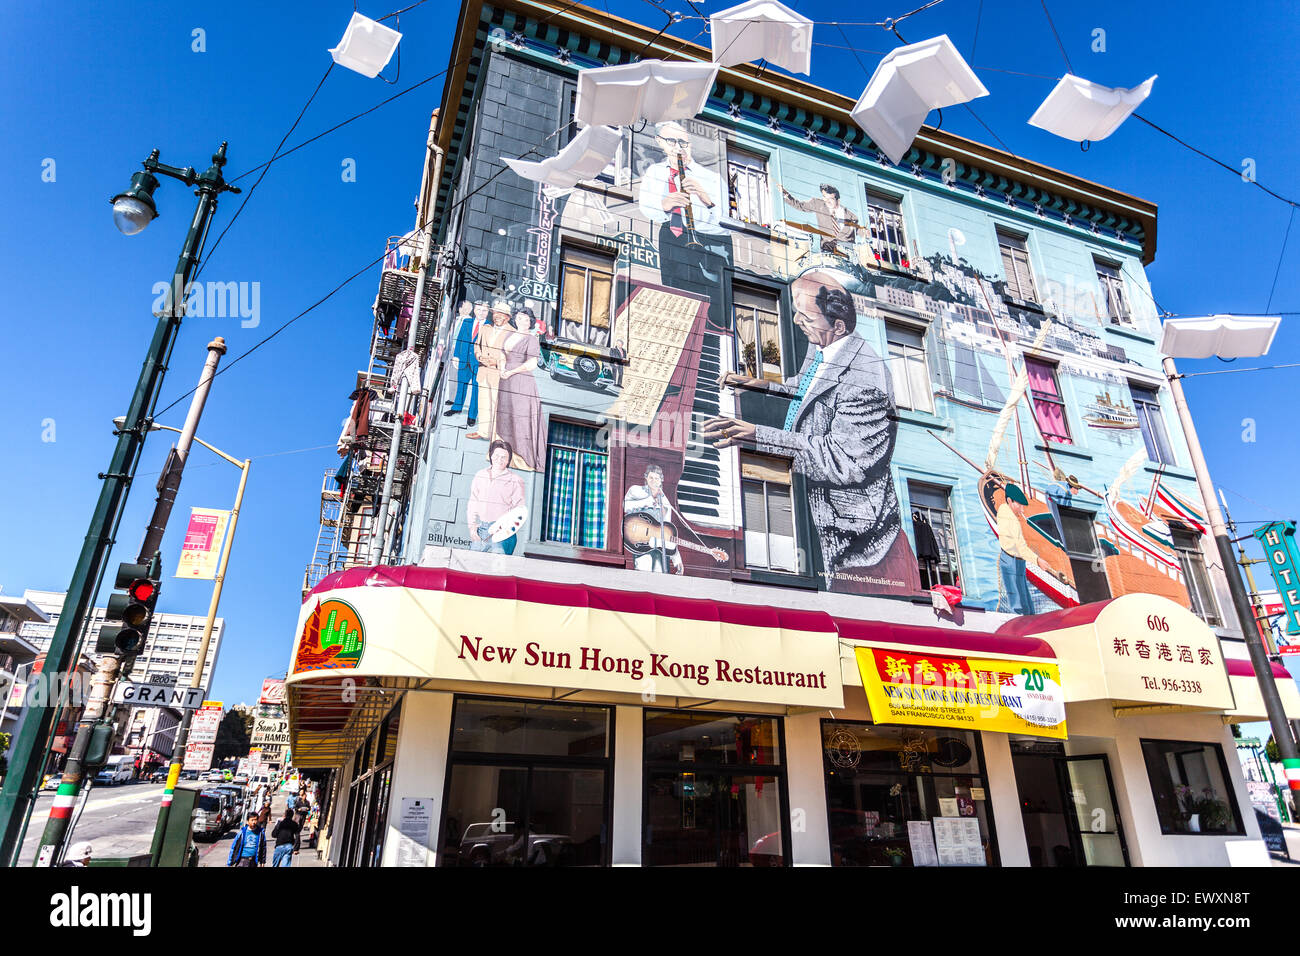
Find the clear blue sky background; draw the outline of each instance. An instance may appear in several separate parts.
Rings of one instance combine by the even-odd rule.
[[[0,587],[66,589],[113,445],[110,419],[124,413],[152,330],[152,285],[169,276],[194,205],[189,189],[166,179],[156,195],[161,217],[139,236],[125,239],[113,228],[108,201],[155,146],[164,162],[205,168],[217,143],[230,140],[230,177],[268,159],[322,74],[352,12],[348,2],[208,4],[134,0],[121,6],[70,0],[57,6],[23,0],[5,5],[8,42],[0,63],[1,179],[8,195],[0,235],[0,408],[0,445],[12,453],[0,502]],[[321,476],[338,465],[333,449],[357,367],[364,367],[378,270],[372,270],[237,365],[232,360],[383,251],[386,237],[411,229],[429,113],[440,102],[441,78],[275,164],[208,264],[203,279],[261,283],[260,326],[245,329],[238,318],[187,318],[163,391],[162,408],[194,386],[212,336],[225,335],[230,350],[207,407],[199,435],[237,457],[255,459],[222,606],[228,630],[211,695],[231,703],[254,698],[264,676],[284,673],[316,532]],[[1011,151],[1159,203],[1159,251],[1149,274],[1161,307],[1179,314],[1266,310],[1290,209],[1134,120],[1087,152],[1025,123],[1065,66],[1039,0],[947,0],[899,25],[909,42],[947,32],[992,93],[973,108]],[[1218,3],[1049,2],[1074,72],[1106,85],[1133,86],[1154,72],[1161,75],[1141,113],[1235,167],[1252,157],[1259,180],[1285,194],[1295,192],[1300,133],[1292,106],[1300,23],[1286,1],[1252,3],[1249,15],[1226,17]],[[1296,517],[1296,454],[1291,408],[1297,370],[1191,378],[1186,383],[1212,470],[1239,520]],[[394,87],[337,68],[289,142],[290,146],[446,67],[459,5],[433,0],[402,16],[401,75]],[[190,506],[230,507],[239,472],[195,448],[163,551],[172,573]],[[171,436],[159,432],[149,442],[111,562],[134,558]],[[855,97],[867,79],[835,26],[816,27],[813,81]],[[795,7],[815,20],[897,17],[920,3],[856,5],[800,0]],[[1298,226],[1273,293],[1272,311],[1300,311]],[[211,584],[168,579],[161,609],[204,614]],[[879,27],[844,27],[868,69],[899,42]],[[1268,362],[1300,361],[1300,321],[1286,319]],[[609,0],[611,12],[659,27],[664,19],[646,0]],[[997,144],[968,112],[945,110],[945,129]],[[216,228],[224,228],[242,197],[225,197]],[[692,39],[704,24],[685,21],[670,32]],[[407,4],[361,5],[375,18]],[[194,28],[206,30],[206,52],[191,51]],[[1090,51],[1096,28],[1105,29],[1106,53]],[[160,420],[180,426],[187,400]],[[356,182],[341,178],[344,159],[356,160]],[[1246,418],[1256,420],[1256,442],[1241,440]],[[1187,371],[1229,368],[1214,360],[1186,365]],[[46,158],[54,160],[55,181],[41,181]],[[53,419],[55,441],[42,441],[45,419]]]

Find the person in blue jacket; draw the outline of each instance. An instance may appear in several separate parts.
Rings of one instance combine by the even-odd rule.
[[[266,849],[265,835],[260,820],[260,815],[254,811],[247,814],[247,821],[233,840],[227,866],[255,867],[265,865]]]
[[[457,320],[459,324],[455,332],[453,356],[457,363],[456,376],[456,389],[454,399],[445,403],[449,414],[458,414],[464,409],[467,390],[469,397],[467,425],[473,426],[477,420],[479,386],[477,377],[479,366],[474,347],[479,329],[488,318],[489,307],[485,299],[473,302],[467,299],[461,302]]]

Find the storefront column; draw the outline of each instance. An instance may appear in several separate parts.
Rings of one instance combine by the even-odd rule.
[[[438,829],[442,814],[441,804],[444,796],[454,695],[441,692],[406,693],[402,703],[392,785],[389,798],[388,820],[381,866],[397,866],[402,838],[400,831],[402,801],[407,797],[429,801],[430,828],[425,866],[437,865]]]
[[[613,830],[611,861],[614,866],[641,866],[644,785],[643,772],[644,721],[642,708],[635,706],[617,706],[615,710],[615,730],[613,770],[613,806],[612,810]]]
[[[1004,733],[981,733],[981,740],[984,756],[987,792],[996,831],[997,846],[1000,862],[1003,867],[1029,867],[1030,863],[1020,800],[1011,753],[1009,736]]]
[[[791,823],[792,862],[797,866],[831,866],[825,773],[822,748],[821,718],[825,712],[819,711],[785,718],[784,722]]]

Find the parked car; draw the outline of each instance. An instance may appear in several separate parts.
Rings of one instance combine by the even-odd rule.
[[[192,815],[192,832],[197,836],[209,836],[216,839],[230,827],[227,805],[229,797],[205,790],[198,795]]]
[[[148,781],[152,783],[166,783],[169,769],[166,767],[153,770],[148,776]]]
[[[122,754],[109,757],[105,766],[95,775],[94,782],[98,785],[111,785],[128,782],[134,779],[133,759]]]
[[[195,770],[182,770],[179,777],[180,780],[192,781],[199,779],[199,772]]]
[[[55,773],[48,776],[44,784],[42,789],[47,790],[57,790],[62,780],[62,773]]]
[[[249,779],[247,775],[237,775],[232,778],[230,782],[234,784],[246,787],[249,782]]]
[[[225,782],[224,772],[219,769],[209,770],[204,779],[208,782],[217,783],[221,783]]]
[[[517,831],[515,823],[476,823],[468,826],[462,839],[459,856],[462,865],[477,866],[547,866],[564,865],[571,860],[574,852],[571,838],[567,835],[539,833],[528,833],[526,858],[519,858],[523,847],[523,835]]]

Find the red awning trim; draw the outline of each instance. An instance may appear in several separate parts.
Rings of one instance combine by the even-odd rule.
[[[1056,658],[1055,652],[1045,640],[1032,637],[1008,637],[997,634],[949,629],[835,618],[835,623],[843,640],[864,643],[934,647],[967,653],[996,657],[1006,655],[1052,659]]]
[[[308,595],[359,587],[402,587],[569,607],[583,607],[627,613],[638,613],[665,617],[833,634],[850,641],[932,647],[991,656],[1006,655],[1052,659],[1057,656],[1047,641],[1037,638],[838,618],[824,612],[755,605],[746,605],[566,583],[536,581],[509,576],[486,575],[449,569],[406,566],[355,567],[326,577]]]
[[[1022,637],[1052,632],[1056,630],[1092,624],[1115,598],[1109,600],[1078,605],[1060,610],[1032,615],[1024,615],[1013,618],[999,627],[996,633],[1001,637]]]
[[[1256,677],[1256,673],[1250,659],[1226,658],[1225,663],[1230,676]],[[1275,678],[1289,678],[1293,675],[1281,664],[1275,662],[1270,662],[1271,669]]]

